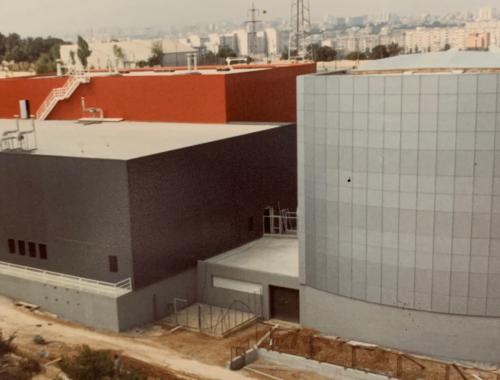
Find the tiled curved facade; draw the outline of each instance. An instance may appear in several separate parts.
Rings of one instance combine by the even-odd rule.
[[[317,75],[299,78],[299,189],[302,243],[302,281],[307,286],[343,297],[409,309],[470,316],[500,317],[500,77],[494,73],[430,74]]]

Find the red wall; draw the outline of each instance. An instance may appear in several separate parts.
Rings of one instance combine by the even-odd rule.
[[[19,100],[26,99],[30,101],[30,110],[32,114],[35,114],[38,108],[53,88],[62,86],[66,80],[66,78],[58,78],[54,77],[48,78],[39,77],[35,78],[23,78],[1,79],[0,82],[0,118],[11,118],[15,115],[19,114]]]
[[[55,120],[75,120],[82,117],[81,104],[81,97],[85,97],[87,107],[103,108],[105,117],[120,118],[133,121],[165,122],[220,123],[232,122],[296,122],[296,76],[315,72],[315,64],[299,64],[282,66],[263,65],[255,68],[267,68],[261,71],[226,73],[210,75],[164,75],[112,76],[93,77],[89,84],[81,84],[70,98],[58,103],[48,118]],[[0,118],[10,118],[19,113],[18,100],[29,99],[31,104],[31,114],[35,113],[52,88],[63,86],[67,78],[32,78],[4,79],[0,81]]]
[[[224,77],[219,75],[203,75],[157,76],[139,76],[93,77],[89,84],[81,84],[70,99],[60,102],[48,117],[53,120],[78,119],[82,117],[81,106],[81,97],[85,97],[87,107],[98,107],[104,109],[104,117],[117,117],[133,121],[154,121],[177,122],[210,123],[226,123],[226,115],[224,81]]]
[[[228,75],[226,82],[226,92],[229,121],[275,122],[296,122],[296,77],[300,75],[309,74],[317,71],[314,63],[289,66],[279,66],[270,70],[258,71]]]

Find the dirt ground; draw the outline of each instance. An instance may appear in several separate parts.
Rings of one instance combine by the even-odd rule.
[[[157,325],[123,334],[100,332],[61,320],[47,314],[29,311],[24,308],[16,307],[11,299],[0,296],[0,328],[5,336],[16,335],[14,343],[20,351],[37,358],[42,364],[46,364],[72,352],[84,343],[95,350],[106,350],[120,353],[125,364],[149,374],[152,379],[189,379],[204,380],[213,379],[220,380],[267,379],[269,378],[246,370],[235,372],[224,368],[231,356],[231,347],[250,347],[272,327],[260,323],[235,333],[224,339],[213,338],[205,335],[180,329],[170,333],[170,327]],[[281,380],[300,380],[304,379],[323,380],[311,373],[291,370],[279,365]],[[48,365],[45,372],[35,377],[36,380],[53,380],[59,372],[55,365]],[[48,343],[40,346],[33,341],[35,335],[41,335]],[[263,373],[274,372],[262,368]]]
[[[484,369],[469,367],[407,354],[375,346],[359,344],[341,339],[321,336],[318,331],[307,329],[278,329],[273,332],[269,340],[263,343],[263,347],[277,351],[305,357],[318,361],[361,370],[390,377],[408,380],[462,380],[467,379],[498,380],[500,376],[500,371],[496,369]]]

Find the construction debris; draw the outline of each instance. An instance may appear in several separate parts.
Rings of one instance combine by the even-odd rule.
[[[472,378],[486,380],[500,380],[500,374],[499,370],[493,370],[438,360],[405,353],[369,344],[320,335],[317,331],[308,329],[273,329],[260,347],[273,351],[299,356],[321,362],[395,378],[413,380],[421,379],[426,380],[436,379],[453,380],[468,380]]]

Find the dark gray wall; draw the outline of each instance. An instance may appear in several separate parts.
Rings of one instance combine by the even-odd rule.
[[[44,156],[24,154],[0,153],[0,187],[2,191],[0,198],[0,260],[23,265],[105,281],[115,282],[131,277],[131,255],[126,166],[124,162],[116,161]],[[8,254],[7,238],[47,244],[48,260],[26,256]],[[119,259],[119,273],[109,273],[108,255],[116,255]]]
[[[269,205],[295,209],[297,204],[296,175],[296,126],[287,126],[134,160],[128,162],[132,239],[136,286],[141,287],[195,266],[198,260],[205,259],[229,250],[262,236],[262,217],[264,208]],[[248,231],[249,217],[253,217],[254,230]]]
[[[266,319],[270,318],[270,286],[276,286],[300,290],[299,279],[297,278],[273,273],[269,273],[227,266],[215,263],[204,261],[199,261],[197,270],[198,280],[197,284],[198,290],[198,300],[203,303],[225,307],[232,307],[237,309],[248,310],[237,305],[231,306],[235,301],[239,301],[248,306],[251,311],[256,314],[261,315]],[[262,296],[258,296],[244,292],[214,287],[212,282],[214,276],[229,279],[263,285],[263,291]]]

